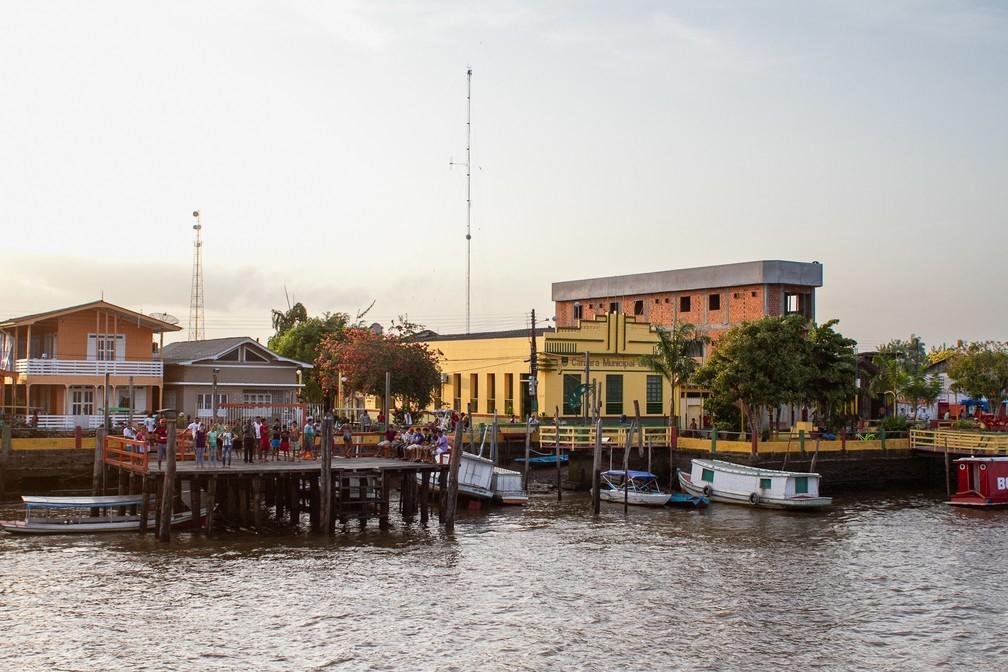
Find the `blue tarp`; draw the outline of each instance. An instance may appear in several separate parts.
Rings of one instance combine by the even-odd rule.
[[[636,471],[632,470],[625,472],[622,470],[610,470],[603,472],[603,476],[618,477],[623,477],[625,473],[631,478],[638,479],[657,479],[656,475],[647,471]]]

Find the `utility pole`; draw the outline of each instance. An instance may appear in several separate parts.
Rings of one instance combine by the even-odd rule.
[[[538,413],[537,402],[537,355],[536,332],[536,321],[535,310],[532,308],[531,315],[530,344],[530,370],[529,389],[531,417],[536,417]]]
[[[466,160],[464,164],[457,162],[449,161],[449,166],[462,165],[466,168],[467,192],[466,196],[467,206],[466,238],[467,246],[466,281],[466,320],[465,333],[470,334],[471,272],[471,90],[472,68],[467,68],[467,99],[466,142]]]

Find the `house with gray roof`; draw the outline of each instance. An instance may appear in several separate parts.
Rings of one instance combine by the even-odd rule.
[[[308,363],[281,356],[248,336],[177,342],[165,345],[161,353],[164,364],[164,405],[196,418],[212,418],[214,379],[216,373],[217,404],[219,416],[223,416],[222,405],[242,404],[247,408],[257,409],[261,415],[273,414],[272,409],[281,408],[298,403],[302,372],[313,367]]]

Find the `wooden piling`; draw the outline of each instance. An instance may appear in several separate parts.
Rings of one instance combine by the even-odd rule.
[[[197,477],[189,479],[190,485],[190,499],[192,514],[191,527],[194,531],[198,531],[202,525],[201,514],[202,509],[201,502],[200,481]]]
[[[600,482],[602,451],[602,423],[601,418],[597,418],[595,422],[595,438],[593,456],[592,479],[592,507],[594,515],[599,515],[600,511]]]
[[[427,525],[429,518],[429,500],[430,472],[425,470],[422,474],[421,479],[419,495],[420,505],[420,521],[421,525]]]
[[[462,423],[459,423],[450,454],[447,487],[443,488],[445,492],[443,508],[444,512],[443,518],[446,531],[453,532],[457,505],[458,481],[458,475],[461,458],[462,446]]]
[[[300,521],[301,506],[300,495],[300,475],[294,474],[290,479],[289,485],[290,497],[290,525],[297,526]]]
[[[148,529],[148,521],[150,508],[149,505],[149,481],[146,476],[142,476],[140,487],[142,497],[140,509],[140,525],[139,529],[140,533],[146,533]]]
[[[950,500],[952,495],[951,474],[951,464],[948,446],[948,437],[944,436],[944,453],[945,475],[946,490],[947,496]]]
[[[217,476],[210,476],[207,485],[207,505],[206,534],[211,534],[213,530],[215,519],[216,493],[217,487]]]
[[[166,418],[168,439],[162,495],[160,505],[160,517],[159,540],[165,542],[170,541],[170,531],[174,498],[174,492],[176,468],[176,420],[170,412]]]
[[[333,431],[333,418],[331,414],[327,414],[323,421],[321,455],[321,468],[319,490],[321,495],[320,508],[320,528],[327,532],[332,529],[333,518],[332,513],[333,508],[332,493],[332,453]]]
[[[561,463],[560,458],[560,443],[559,420],[559,407],[555,406],[555,425],[556,429],[555,436],[555,448],[556,470],[556,481],[557,501],[562,501]]]
[[[263,497],[263,479],[259,474],[252,478],[252,506],[253,522],[257,528],[262,528],[264,521],[263,508],[264,504]]]
[[[390,487],[390,480],[384,473],[379,476],[380,489],[379,516],[379,529],[384,531],[389,529],[389,509]],[[411,474],[414,486],[416,481],[415,474]]]
[[[311,475],[309,478],[309,484],[310,496],[309,503],[310,527],[313,532],[317,532],[320,528],[320,518],[319,503],[320,499],[319,484],[319,476]]]
[[[163,491],[163,487],[158,481],[156,477],[152,484],[154,496],[155,510],[155,521],[154,532],[156,535],[160,535],[161,527],[161,513],[162,509],[161,500]]]
[[[531,427],[530,418],[526,420],[525,427],[525,444],[523,476],[522,484],[523,490],[528,491],[528,482],[530,466],[529,462],[531,449],[530,450],[531,440]]]
[[[250,523],[249,496],[249,484],[246,480],[242,480],[236,484],[238,503],[239,522],[241,526],[248,527]]]

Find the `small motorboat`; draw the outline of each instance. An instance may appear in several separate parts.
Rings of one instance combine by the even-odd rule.
[[[1008,507],[1008,457],[964,457],[954,461],[957,480],[957,490],[948,503],[953,506],[983,509]]]
[[[12,534],[60,534],[139,531],[141,519],[140,515],[118,514],[114,510],[141,505],[142,495],[121,496],[79,496],[63,497],[21,496],[25,506],[25,519],[21,521],[0,521],[0,528]],[[192,521],[192,511],[172,515],[172,527]],[[148,520],[149,526],[153,527],[156,518],[152,514]],[[98,512],[97,517],[90,514],[96,508]]]
[[[746,505],[758,507],[786,509],[814,509],[830,506],[832,498],[819,495],[820,474],[814,473],[782,471],[737,464],[719,460],[693,459],[691,473],[678,472],[679,484],[686,493],[697,496],[702,495],[708,497],[711,501]]]
[[[599,496],[601,500],[616,503],[626,503],[639,506],[663,506],[672,498],[670,493],[662,491],[657,482],[657,477],[649,471],[617,470],[611,469],[601,473],[601,480]]]
[[[558,460],[557,455],[555,454],[548,454],[528,458],[528,463],[531,465],[556,465]],[[561,453],[559,457],[559,461],[561,465],[569,463],[569,454]],[[513,461],[519,464],[523,464],[525,461],[525,457],[518,457]]]

